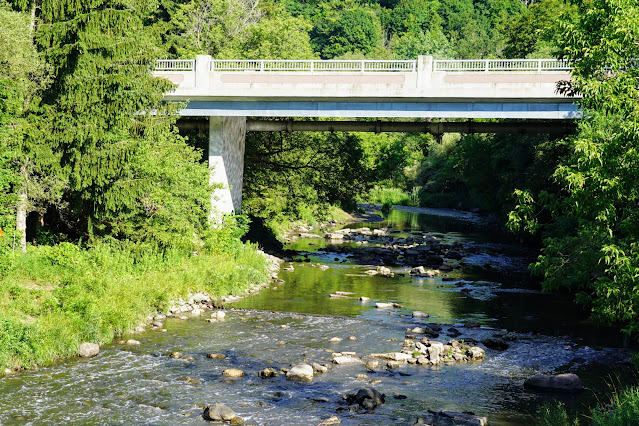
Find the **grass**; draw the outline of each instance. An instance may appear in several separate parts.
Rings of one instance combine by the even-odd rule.
[[[416,188],[410,193],[406,192],[401,189],[393,187],[385,187],[375,186],[368,194],[365,198],[366,202],[382,204],[389,207],[393,205],[415,206],[419,205],[417,196],[420,188]]]
[[[599,404],[592,410],[590,415],[585,417],[583,422],[580,422],[578,418],[571,419],[562,403],[558,402],[553,404],[547,403],[542,406],[538,413],[536,424],[538,426],[573,426],[581,424],[588,424],[594,426],[630,426],[639,424],[639,387],[635,386],[624,389],[618,392],[613,393],[609,404]]]
[[[76,355],[80,342],[106,343],[141,326],[154,312],[168,310],[172,301],[183,299],[194,292],[204,292],[214,296],[242,293],[252,285],[263,283],[268,278],[265,259],[257,253],[254,247],[234,244],[221,251],[212,246],[197,253],[161,253],[149,247],[128,243],[111,242],[97,244],[87,250],[66,242],[53,246],[31,247],[26,255],[17,256],[0,277],[0,366],[14,369],[29,368],[50,363],[61,358]]]

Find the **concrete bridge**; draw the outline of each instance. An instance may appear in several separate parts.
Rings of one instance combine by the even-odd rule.
[[[492,118],[538,120],[571,120],[579,117],[580,113],[574,98],[566,98],[556,92],[558,81],[570,79],[570,67],[567,62],[551,59],[481,60],[434,60],[429,56],[421,56],[416,60],[336,60],[332,61],[310,60],[218,60],[201,54],[194,60],[157,60],[154,75],[168,79],[177,85],[175,90],[165,95],[165,100],[188,102],[180,114],[186,117],[209,117],[209,165],[212,169],[211,182],[223,183],[225,189],[216,191],[214,198],[218,213],[240,212],[243,174],[244,139],[247,128],[247,117],[325,117],[346,118],[365,117],[388,118],[450,118],[459,119]],[[294,130],[292,124],[271,125],[250,121],[249,130]],[[355,123],[338,125],[333,122],[333,127],[297,126],[297,129],[334,130],[358,129]],[[359,126],[359,131],[385,131],[403,126],[376,125]],[[424,131],[448,131],[444,125],[424,125]],[[474,131],[482,126],[461,127],[458,123],[448,129],[467,129]],[[547,123],[538,127],[540,132],[549,129]]]

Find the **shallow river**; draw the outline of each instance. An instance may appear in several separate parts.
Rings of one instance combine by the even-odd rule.
[[[285,281],[236,303],[223,321],[208,323],[205,315],[185,321],[167,319],[164,333],[151,331],[135,336],[141,346],[106,345],[98,357],[86,360],[72,359],[38,370],[0,378],[0,424],[207,424],[201,417],[203,406],[217,402],[227,404],[250,424],[315,424],[337,413],[343,424],[413,424],[418,414],[427,410],[470,411],[487,416],[492,425],[531,424],[537,407],[546,400],[559,399],[575,412],[606,398],[607,383],[630,380],[627,371],[617,362],[627,355],[616,347],[621,339],[609,330],[594,328],[567,298],[540,293],[525,271],[532,254],[518,246],[499,243],[502,237],[483,225],[480,219],[466,213],[435,210],[427,214],[394,210],[385,222],[355,225],[351,227],[392,228],[394,237],[409,237],[415,230],[436,238],[444,244],[459,242],[474,246],[473,253],[454,263],[460,268],[436,278],[412,278],[405,266],[391,268],[396,274],[395,278],[365,275],[372,266],[359,264],[349,255],[327,248],[324,239],[298,239],[288,247],[301,252],[292,272],[283,270],[279,276]],[[327,374],[317,375],[312,383],[289,382],[282,376],[265,380],[256,376],[265,367],[287,367],[303,361],[331,364],[331,351],[353,351],[360,355],[399,351],[406,329],[427,323],[443,324],[444,331],[454,325],[463,335],[457,338],[481,340],[507,330],[517,332],[505,351],[487,349],[485,362],[436,367],[405,365],[398,369],[369,371],[363,366],[331,366]],[[581,377],[586,390],[579,395],[543,394],[524,390],[523,383],[528,376],[538,373],[575,372]],[[342,409],[342,394],[371,384],[386,396],[386,403],[372,412],[351,413]],[[240,368],[246,375],[236,380],[222,377],[223,369]],[[376,310],[374,302],[397,302],[402,308]],[[335,291],[353,292],[351,299],[328,298]],[[413,309],[430,313],[429,319],[412,319]],[[173,359],[167,355],[176,350],[194,359]],[[469,319],[481,322],[481,329],[461,326]],[[213,361],[206,353],[223,353],[227,358]],[[359,302],[359,296],[367,296],[371,301]],[[344,339],[338,342],[329,341],[333,336]],[[448,341],[444,333],[437,340]],[[356,247],[352,242],[341,245]]]

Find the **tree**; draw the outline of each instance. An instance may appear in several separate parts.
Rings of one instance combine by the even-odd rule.
[[[580,103],[585,115],[579,122],[578,134],[571,140],[571,153],[561,163],[554,175],[562,190],[552,197],[544,193],[537,197],[541,208],[551,209],[554,221],[548,229],[542,254],[533,269],[544,276],[544,288],[548,290],[567,288],[576,293],[578,301],[591,308],[594,319],[607,323],[622,323],[627,333],[636,333],[639,329],[639,208],[639,89],[637,85],[639,74],[635,58],[639,57],[639,2],[635,0],[593,0],[578,2],[579,12],[576,22],[566,19],[562,21],[561,56],[573,61],[572,79],[561,87],[565,92],[580,93],[583,97]],[[514,227],[535,226],[533,215],[537,212],[533,193],[522,191],[520,205],[510,216]]]
[[[193,246],[205,225],[209,209],[209,200],[206,167],[198,163],[199,155],[181,139],[174,128],[176,116],[171,109],[162,106],[163,93],[173,87],[170,82],[152,77],[150,70],[158,52],[142,20],[150,13],[143,2],[132,6],[126,1],[67,2],[55,0],[45,0],[38,6],[26,4],[40,23],[35,29],[36,44],[52,71],[50,85],[31,79],[39,88],[42,99],[37,108],[31,107],[28,127],[22,127],[18,147],[19,168],[23,171],[21,185],[28,184],[24,204],[49,210],[75,235],[94,237],[102,235],[152,241],[160,246]],[[51,189],[57,182],[65,182],[59,189],[59,203],[52,203]],[[32,47],[26,57],[33,61],[40,57]],[[28,27],[16,30],[29,37]],[[36,206],[39,199],[47,197],[46,202]],[[14,17],[13,24],[21,21]]]
[[[0,5],[0,32],[3,36],[0,40],[0,120],[1,124],[0,143],[0,227],[7,231],[15,224],[17,235],[17,239],[23,251],[26,250],[26,215],[33,208],[29,200],[29,193],[37,193],[38,185],[33,172],[33,163],[30,157],[30,152],[34,146],[28,143],[27,135],[33,124],[33,117],[29,115],[37,103],[37,96],[45,81],[45,66],[34,46],[33,37],[34,17],[24,13],[10,10],[8,6]],[[7,232],[8,237],[14,232]]]
[[[381,42],[382,35],[380,19],[374,12],[351,1],[347,2],[324,4],[322,10],[315,18],[313,27],[310,33],[312,45],[324,60],[342,56],[351,52],[358,52],[364,55],[371,53]]]
[[[567,13],[574,12],[573,8],[563,0],[545,0],[531,5],[507,22],[505,28],[506,44],[504,55],[509,58],[524,58],[534,55],[547,57],[552,56],[551,48],[554,44],[553,40],[557,34],[556,23],[557,16],[563,13],[568,17]]]
[[[292,17],[282,4],[270,1],[248,0],[196,0],[180,5],[174,12],[170,20],[171,29],[167,37],[169,52],[183,58],[192,58],[199,54],[208,54],[218,58],[275,58],[279,59],[296,58],[310,58],[314,57],[309,38],[310,23],[303,17]]]

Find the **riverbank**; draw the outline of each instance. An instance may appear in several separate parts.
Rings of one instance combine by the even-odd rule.
[[[224,250],[212,249],[186,253],[161,253],[140,245],[99,243],[86,250],[67,242],[54,246],[31,247],[26,255],[17,256],[0,277],[0,372],[9,373],[48,364],[60,359],[77,355],[80,344],[87,341],[101,345],[129,333],[142,331],[158,312],[179,311],[195,293],[203,294],[212,301],[256,291],[269,282],[275,271],[270,272],[268,259],[254,246],[237,244]]]

